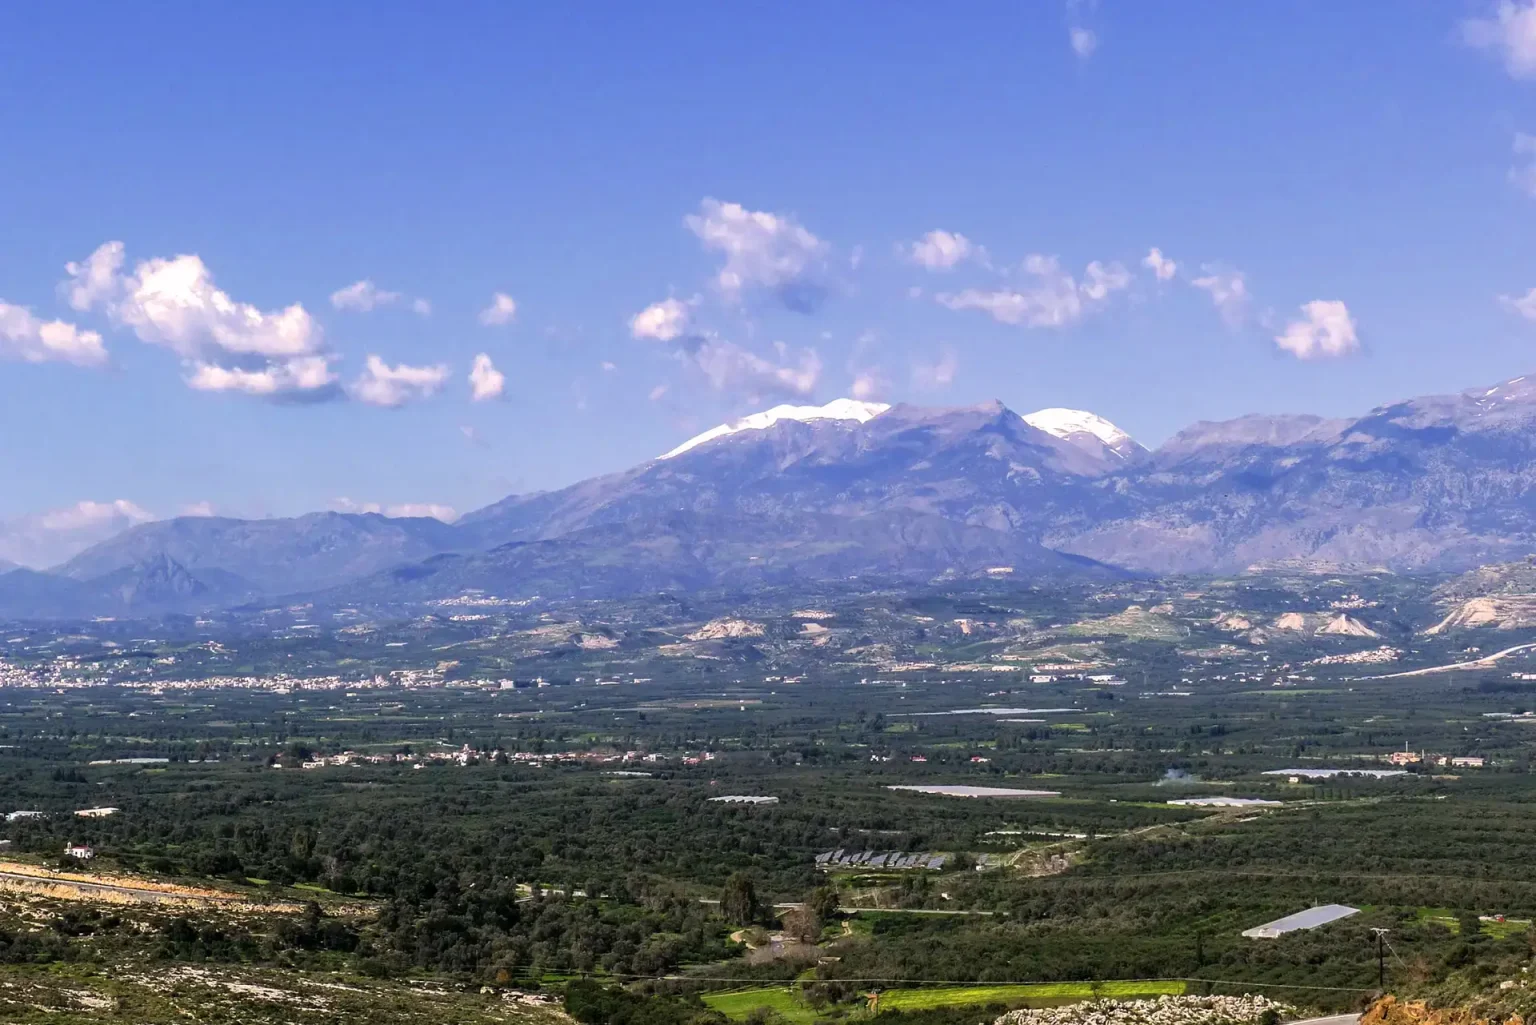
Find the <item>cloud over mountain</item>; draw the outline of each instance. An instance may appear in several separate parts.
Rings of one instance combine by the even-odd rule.
[[[748,210],[743,205],[707,198],[702,201],[698,212],[685,217],[685,223],[707,250],[721,254],[725,260],[714,280],[715,287],[729,301],[738,302],[754,290],[768,293],[788,309],[806,313],[814,311],[826,298],[831,287],[827,259],[831,247],[788,215]]]

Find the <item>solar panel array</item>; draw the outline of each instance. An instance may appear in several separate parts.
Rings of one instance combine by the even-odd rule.
[[[861,852],[844,849],[837,849],[818,854],[815,859],[816,866],[824,870],[836,868],[876,868],[888,870],[942,870],[950,855],[931,852],[911,852],[866,850]]]

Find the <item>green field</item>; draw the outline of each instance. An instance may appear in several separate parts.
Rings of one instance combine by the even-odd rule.
[[[1491,919],[1482,920],[1479,924],[1479,932],[1497,939],[1503,939],[1529,931],[1532,924],[1530,919],[1514,918],[1502,922]],[[1461,922],[1455,911],[1449,908],[1424,906],[1416,909],[1416,919],[1420,922],[1430,922],[1443,926],[1456,936],[1461,934]]]
[[[954,1006],[1021,1003],[1037,1001],[1056,1002],[1102,998],[1133,998],[1185,994],[1187,986],[1185,982],[1164,980],[1138,981],[1126,981],[1046,983],[888,990],[880,995],[879,1004],[881,1010],[912,1011]]]
[[[1162,980],[1130,981],[1006,984],[983,986],[931,987],[887,990],[880,994],[878,1006],[881,1011],[917,1011],[948,1007],[1037,1003],[1050,1004],[1102,998],[1126,999],[1185,994],[1187,987],[1183,981]],[[816,1011],[800,1002],[788,987],[765,987],[724,993],[707,994],[702,998],[707,1005],[733,1019],[740,1020],[757,1008],[767,1007],[793,1023],[809,1023],[816,1020]]]
[[[765,987],[731,992],[706,994],[702,998],[707,1005],[732,1019],[739,1020],[746,1018],[749,1013],[758,1008],[767,1007],[791,1023],[810,1023],[816,1019],[816,1011],[801,1002],[785,987]]]

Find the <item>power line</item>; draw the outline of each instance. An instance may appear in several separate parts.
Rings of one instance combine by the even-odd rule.
[[[1384,979],[1385,963],[1384,956],[1385,936],[1390,930],[1380,927],[1374,927],[1370,930],[1377,940],[1378,968],[1378,989],[1385,993],[1385,984]]]
[[[927,979],[864,977],[837,977],[818,981],[864,984],[899,984],[917,988],[926,987],[1058,986],[1064,984],[1083,983],[1092,988],[1093,980],[1034,980],[1028,981]],[[545,972],[578,975],[587,978],[638,979],[708,983],[739,983],[770,984],[775,981],[790,985],[792,980],[769,980],[760,976],[748,977],[612,972],[567,967],[543,966]],[[1371,989],[1359,987],[1324,986],[1250,980],[1229,980],[1194,977],[1164,977],[1151,979],[1131,979],[1101,980],[1105,985],[1146,984],[1177,982],[1273,989],[1289,989],[1334,992],[1369,993]]]

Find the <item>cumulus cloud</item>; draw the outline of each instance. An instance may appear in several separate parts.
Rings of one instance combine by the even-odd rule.
[[[373,502],[358,502],[346,497],[338,497],[330,502],[330,509],[335,512],[365,514],[376,514],[391,518],[434,518],[446,523],[452,523],[460,517],[452,506],[435,503],[410,503],[388,504]]]
[[[1068,39],[1072,50],[1077,57],[1085,60],[1092,56],[1098,46],[1098,38],[1096,33],[1084,24],[1085,16],[1091,14],[1097,6],[1097,0],[1067,0]]]
[[[705,198],[698,213],[685,216],[685,224],[699,238],[706,249],[724,254],[724,264],[715,277],[716,288],[730,301],[740,301],[749,290],[765,290],[792,311],[811,312],[823,302],[829,290],[827,263],[828,245],[789,216],[747,209],[739,204]]]
[[[976,309],[987,313],[1000,323],[1031,327],[1062,327],[1076,322],[1111,294],[1128,286],[1131,276],[1120,263],[1103,264],[1095,260],[1086,267],[1082,282],[1062,270],[1056,258],[1035,254],[1025,258],[1021,271],[1031,280],[1018,287],[991,290],[967,289],[957,293],[940,293],[935,300],[952,310]]]
[[[857,371],[850,386],[850,395],[855,399],[865,401],[883,398],[889,391],[890,383],[882,372],[877,368],[869,368]]]
[[[43,321],[33,315],[29,309],[0,301],[0,358],[10,358],[35,363],[55,361],[90,367],[103,365],[108,359],[100,334],[61,320]]]
[[[956,353],[951,349],[945,349],[936,361],[929,363],[920,362],[914,365],[912,371],[912,380],[914,387],[927,391],[941,390],[949,387],[955,379],[958,369],[958,361]]]
[[[1152,247],[1142,261],[1141,265],[1151,271],[1155,278],[1159,281],[1169,281],[1177,274],[1177,264],[1172,260],[1166,257],[1158,247]]]
[[[941,271],[950,270],[963,261],[973,258],[985,261],[985,250],[962,234],[935,229],[909,245],[898,247],[910,261],[930,271]]]
[[[432,304],[427,298],[417,298],[412,300],[411,307],[412,311],[418,315],[423,316],[429,316],[432,311]]]
[[[690,340],[694,343],[679,349],[678,356],[698,370],[716,391],[736,393],[753,399],[771,396],[803,398],[814,393],[823,369],[819,354],[813,349],[803,349],[798,356],[791,358],[788,347],[782,343],[775,343],[776,360],[770,360],[727,340],[701,337]]]
[[[1275,337],[1274,341],[1279,348],[1303,360],[1341,357],[1356,351],[1358,347],[1356,325],[1344,302],[1331,300],[1314,300],[1301,306],[1301,317],[1289,323],[1282,334]]]
[[[483,326],[495,326],[506,325],[514,320],[517,309],[517,304],[511,296],[505,293],[498,292],[493,295],[491,304],[481,311],[478,319]]]
[[[368,312],[378,307],[392,304],[403,298],[401,293],[379,289],[372,280],[364,279],[331,293],[330,300],[333,307],[339,310],[349,310],[363,312]]]
[[[689,304],[675,298],[669,298],[650,305],[632,317],[629,323],[633,338],[670,342],[686,333],[690,329],[691,313]]]
[[[156,518],[153,514],[129,500],[120,499],[109,502],[82,501],[74,505],[40,514],[39,523],[44,529],[60,531],[76,530],[119,520],[127,521],[130,525],[150,521]]]
[[[307,397],[327,397],[335,390],[336,378],[328,358],[323,356],[304,356],[268,364],[260,369],[252,370],[209,363],[195,363],[186,379],[187,385],[195,390],[213,392],[237,392],[260,397],[301,399]]]
[[[485,353],[480,353],[474,359],[469,376],[472,401],[484,401],[501,397],[505,389],[505,375],[496,369],[490,356]]]
[[[1536,320],[1536,288],[1533,288],[1523,296],[1516,297],[1504,295],[1499,297],[1500,304],[1528,320]]]
[[[1489,17],[1468,19],[1462,23],[1463,40],[1470,46],[1497,52],[1511,77],[1524,78],[1536,76],[1536,0],[1501,0],[1491,11]]]
[[[91,545],[104,541],[129,528],[157,518],[150,512],[126,498],[112,501],[83,501],[64,507],[0,521],[0,559],[35,569],[43,569],[60,564]]]
[[[71,306],[78,311],[86,311],[113,298],[121,287],[119,273],[125,262],[125,245],[120,241],[110,241],[100,246],[84,261],[66,263],[66,271],[71,278],[62,289]]]
[[[1080,287],[1084,295],[1090,300],[1101,301],[1108,297],[1111,293],[1125,289],[1130,284],[1131,274],[1120,264],[1114,261],[1106,265],[1092,260],[1085,269],[1084,279]]]
[[[433,395],[441,388],[449,373],[447,365],[413,366],[402,364],[391,367],[378,356],[370,354],[367,358],[364,371],[348,386],[348,392],[355,399],[366,404],[388,408],[395,408]]]
[[[180,515],[186,517],[204,518],[216,516],[216,511],[212,503],[206,500],[184,505],[180,511]]]
[[[1245,276],[1242,272],[1208,264],[1202,267],[1203,276],[1195,279],[1190,283],[1207,292],[1224,320],[1232,326],[1239,326],[1245,318],[1250,295],[1247,288]]]
[[[269,312],[236,300],[215,285],[212,273],[196,254],[143,260],[129,273],[122,273],[124,258],[122,242],[110,242],[98,248],[87,260],[66,266],[71,279],[63,286],[71,304],[78,309],[104,307],[114,322],[131,330],[144,343],[165,347],[184,358],[189,368],[188,384],[201,390],[238,391],[274,397],[319,397],[333,392],[336,381],[321,329],[300,303]]]

